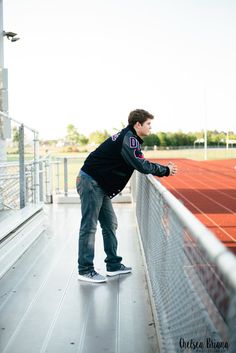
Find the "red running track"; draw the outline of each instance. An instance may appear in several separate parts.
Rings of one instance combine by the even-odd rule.
[[[204,224],[232,251],[236,254],[236,159],[211,161],[197,161],[186,159],[172,159],[172,161],[178,165],[178,175],[165,178],[157,178],[170,192],[174,194],[177,199],[181,200],[188,209]],[[170,161],[168,160],[160,159],[155,162],[165,165]]]

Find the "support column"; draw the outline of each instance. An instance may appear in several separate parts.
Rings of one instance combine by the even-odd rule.
[[[3,0],[0,0],[0,111],[3,111],[2,103],[3,101],[2,97],[3,85],[3,79],[2,72],[4,64],[3,43]],[[3,131],[4,117],[0,115],[0,164],[6,160],[5,142],[3,134]],[[0,210],[3,209],[3,180],[0,180]],[[0,174],[3,175],[3,171],[0,165]]]
[[[40,199],[40,193],[39,174],[39,142],[38,133],[34,132],[34,181],[33,179],[34,187],[34,198],[33,196],[34,203],[39,203]]]
[[[20,207],[21,209],[25,207],[26,203],[26,189],[25,170],[25,162],[24,143],[24,125],[22,124],[19,128],[19,174],[20,194]]]

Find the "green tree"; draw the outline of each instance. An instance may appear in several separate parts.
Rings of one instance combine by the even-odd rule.
[[[89,135],[89,142],[91,143],[100,144],[105,141],[109,136],[110,138],[110,136],[107,131],[108,130],[100,131],[97,130],[93,132]]]
[[[159,132],[157,135],[159,139],[160,143],[160,146],[166,147],[169,146],[169,142],[167,133],[163,132]]]
[[[67,130],[66,141],[70,143],[78,143],[79,138],[79,134],[76,128],[73,124],[68,124],[67,126]]]
[[[171,145],[174,146],[188,146],[193,145],[195,140],[196,140],[196,136],[189,133],[188,134],[181,132],[183,131],[179,131],[174,133],[170,137],[171,141]]]
[[[144,143],[143,146],[154,146],[154,145],[158,146],[160,145],[160,141],[157,135],[155,134],[151,134],[143,138]]]
[[[80,145],[84,145],[83,146],[87,144],[88,144],[89,140],[85,135],[79,134],[78,140],[78,144]]]

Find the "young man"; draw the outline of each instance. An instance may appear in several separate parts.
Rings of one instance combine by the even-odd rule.
[[[89,154],[82,167],[76,185],[81,201],[81,207],[82,215],[79,238],[79,255],[78,260],[79,280],[90,282],[105,282],[106,278],[95,271],[93,262],[94,258],[95,232],[98,220],[101,226],[104,244],[104,250],[107,256],[105,260],[108,276],[113,276],[121,274],[126,274],[132,271],[132,267],[127,267],[121,263],[123,257],[117,256],[117,240],[116,235],[117,223],[117,219],[112,206],[111,199],[119,193],[124,188],[135,169],[144,174],[152,174],[160,177],[172,175],[176,174],[177,168],[172,162],[165,166],[150,162],[144,158],[140,146],[143,142],[142,137],[149,135],[151,128],[151,121],[154,117],[145,110],[137,109],[130,113],[128,119],[128,126],[102,143],[96,150]]]

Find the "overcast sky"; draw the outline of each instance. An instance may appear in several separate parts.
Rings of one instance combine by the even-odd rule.
[[[14,43],[4,39],[5,65],[9,71],[9,110],[11,116],[26,123],[39,130],[41,137],[48,138],[62,137],[65,133],[67,124],[72,123],[83,133],[87,134],[95,129],[112,131],[113,126],[119,128],[121,120],[126,123],[129,112],[137,108],[143,108],[154,114],[153,131],[194,131],[204,129],[206,120],[208,129],[229,130],[236,130],[236,0],[230,0],[66,0],[4,0],[4,30],[16,32],[21,39]]]

